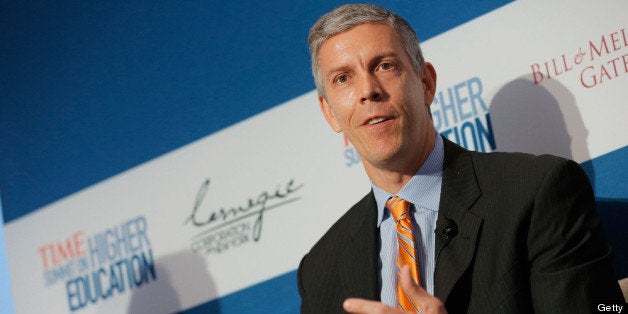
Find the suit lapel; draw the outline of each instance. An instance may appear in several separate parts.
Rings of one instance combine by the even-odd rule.
[[[445,139],[445,158],[443,168],[443,179],[437,226],[442,224],[447,219],[453,220],[459,229],[458,234],[448,239],[437,233],[436,238],[436,262],[434,280],[435,295],[445,302],[455,284],[469,266],[475,252],[476,242],[482,221],[481,217],[475,215],[468,210],[479,197],[481,192],[477,184],[471,153]]]
[[[342,254],[338,267],[340,279],[344,292],[347,297],[360,297],[375,300],[379,299],[377,272],[378,272],[377,262],[379,237],[376,223],[377,217],[377,209],[375,199],[372,192],[355,205],[359,214],[355,217],[355,222],[348,231],[347,246],[340,254]]]

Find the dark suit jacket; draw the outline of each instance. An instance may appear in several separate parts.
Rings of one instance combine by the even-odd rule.
[[[605,301],[624,302],[611,266],[611,250],[606,242],[599,222],[595,216],[593,192],[586,175],[575,162],[548,155],[541,156],[513,153],[483,153],[471,152],[445,140],[445,157],[439,215],[437,225],[448,219],[453,220],[459,229],[458,234],[448,239],[442,235],[436,234],[435,296],[442,300],[450,313],[587,313],[593,310],[594,302]],[[379,300],[379,231],[376,225],[377,211],[374,197],[371,191],[339,219],[302,260],[298,272],[298,286],[302,300],[301,313],[343,313],[342,303],[348,296]]]

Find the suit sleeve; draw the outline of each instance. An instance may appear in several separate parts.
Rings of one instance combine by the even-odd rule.
[[[298,290],[301,297],[300,313],[303,314],[308,314],[312,313],[310,310],[307,300],[305,290],[302,282],[303,276],[302,271],[303,273],[304,264],[307,257],[307,255],[305,255],[301,261],[297,272],[297,278]]]
[[[612,252],[604,237],[603,231],[599,221],[595,216],[593,191],[586,175],[576,162],[563,160],[544,174],[534,200],[534,209],[530,217],[530,227],[528,235],[528,256],[530,263],[530,282],[533,305],[536,313],[548,313],[589,312],[593,310],[596,303],[605,302],[624,302],[612,268]]]

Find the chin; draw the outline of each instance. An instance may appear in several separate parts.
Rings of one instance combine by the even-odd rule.
[[[376,154],[370,154],[369,158],[369,163],[373,164],[374,165],[380,165],[382,166],[389,165],[399,159],[400,153],[399,151],[390,151],[386,152],[380,152]]]

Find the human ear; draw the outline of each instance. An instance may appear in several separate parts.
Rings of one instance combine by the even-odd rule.
[[[318,97],[320,108],[324,116],[328,123],[335,132],[340,133],[342,130],[337,120],[333,111],[333,110],[329,104],[324,98],[323,96],[319,95]]]
[[[425,62],[421,70],[421,79],[423,84],[424,92],[424,98],[426,106],[430,106],[435,96],[436,88],[436,80],[437,76],[434,68],[432,64],[428,62]]]

